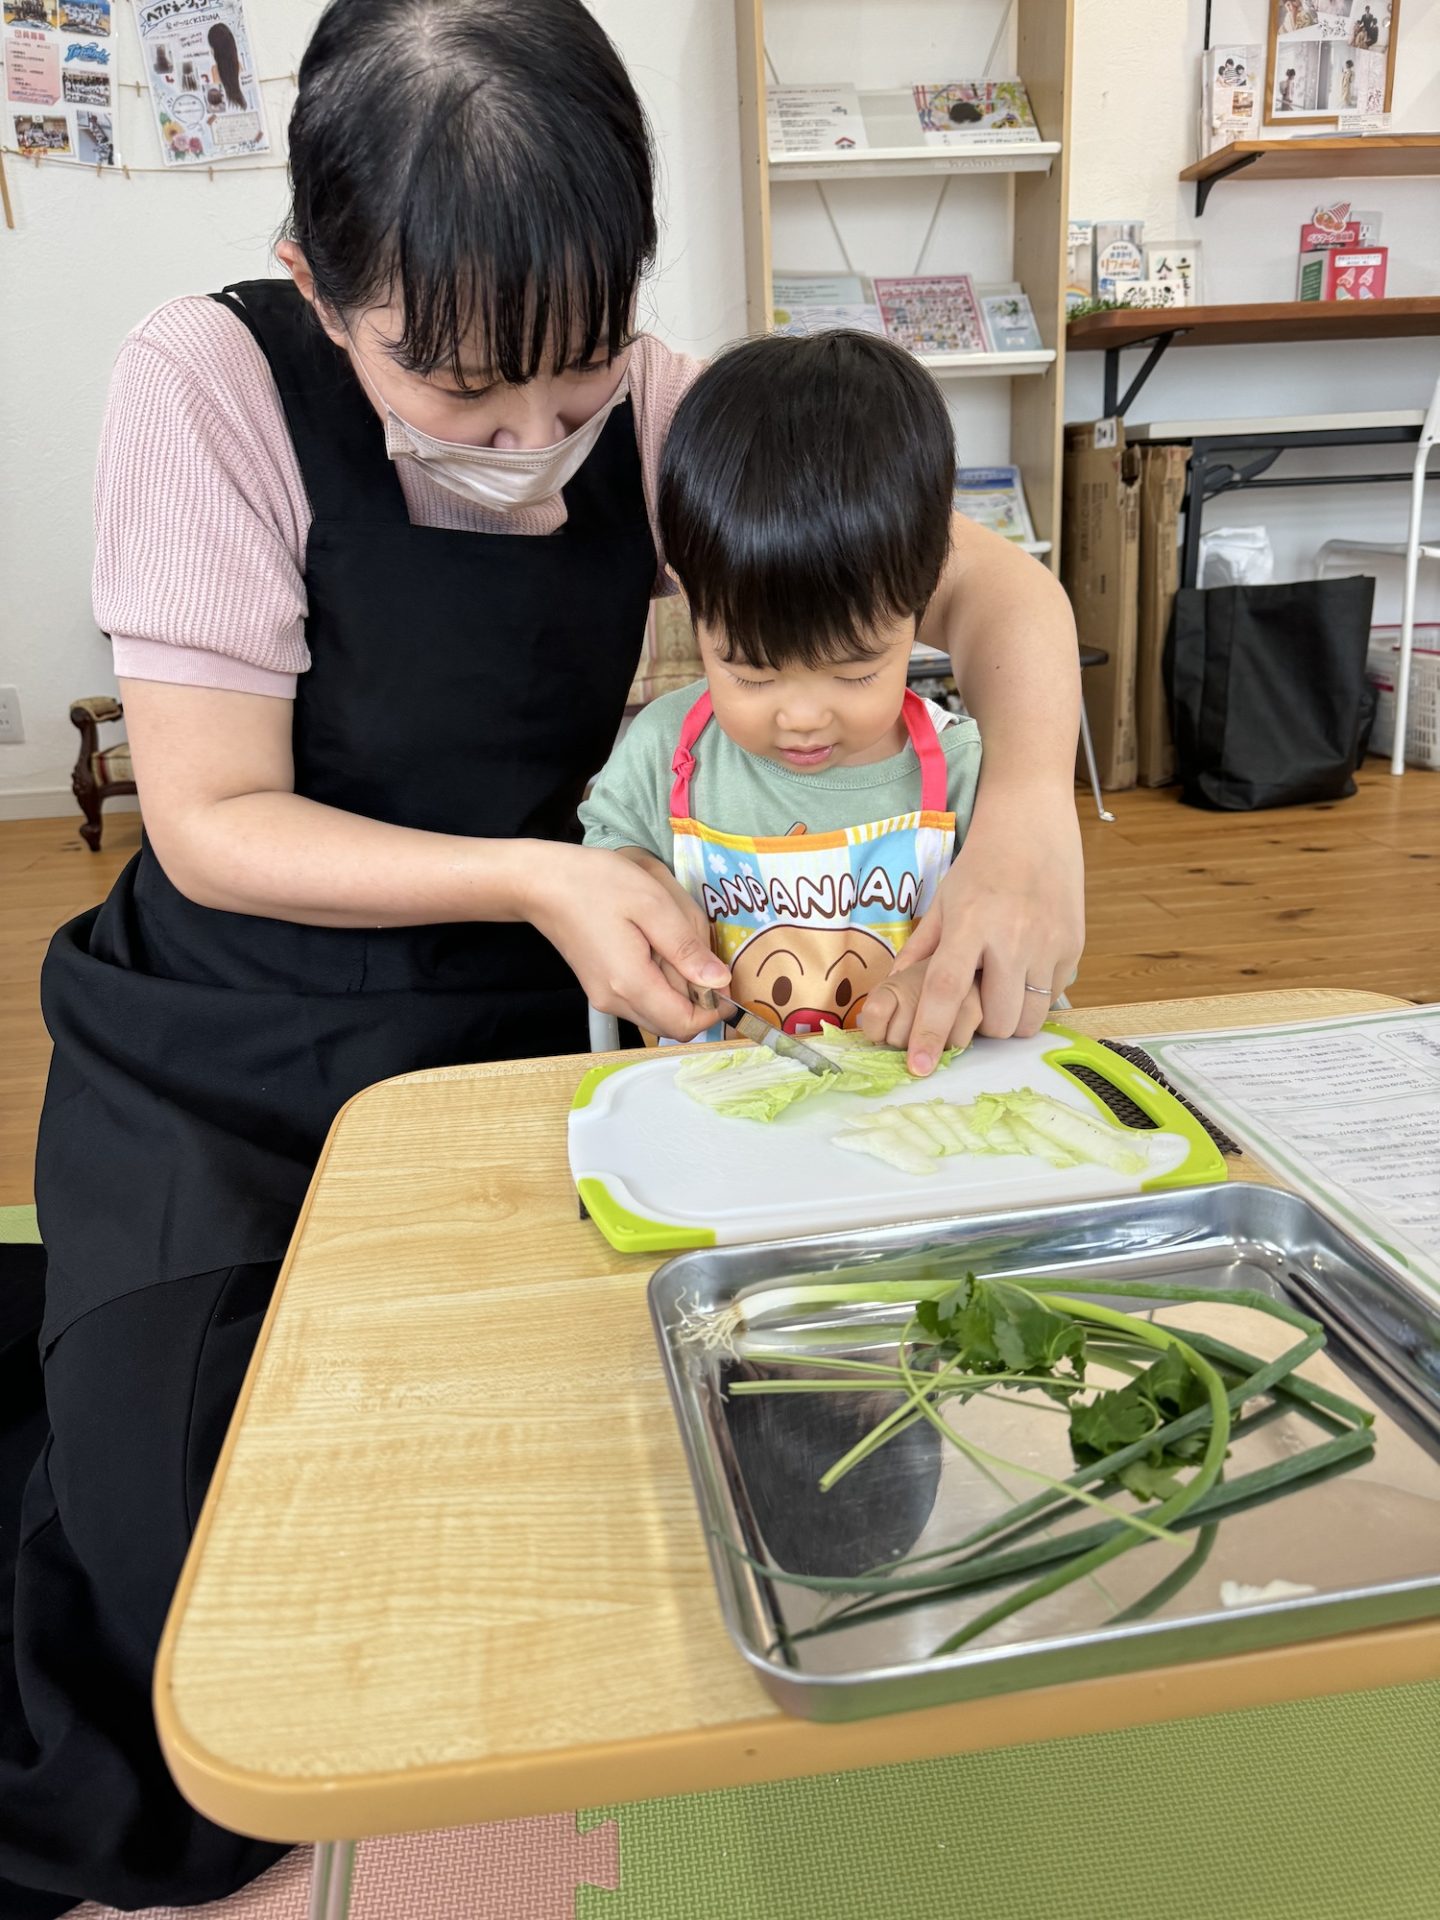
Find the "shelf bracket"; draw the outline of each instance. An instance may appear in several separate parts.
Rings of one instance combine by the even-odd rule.
[[[1252,153],[1237,158],[1227,166],[1196,180],[1196,195],[1195,210],[1197,219],[1203,215],[1211,190],[1219,183],[1256,162],[1262,156]]]
[[[1122,398],[1118,397],[1121,347],[1110,347],[1105,350],[1104,375],[1103,418],[1112,418],[1126,414],[1157,364],[1172,343],[1184,329],[1163,333],[1151,340],[1148,354]]]

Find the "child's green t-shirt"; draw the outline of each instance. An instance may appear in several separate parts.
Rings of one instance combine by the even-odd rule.
[[[785,836],[801,826],[810,833],[832,832],[911,812],[920,805],[919,761],[912,746],[876,763],[804,772],[752,754],[734,743],[713,720],[695,745],[697,768],[690,785],[693,816],[716,831],[751,837]],[[685,717],[705,688],[703,681],[655,699],[637,715],[579,809],[586,846],[642,848],[670,866],[673,852],[669,804],[673,781],[672,760]],[[968,825],[980,771],[981,745],[977,724],[927,701],[947,764],[947,804],[957,817],[957,846]]]

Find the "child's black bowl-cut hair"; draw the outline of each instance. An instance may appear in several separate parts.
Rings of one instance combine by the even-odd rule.
[[[952,423],[935,381],[911,355],[876,335],[837,329],[804,337],[768,336],[723,352],[696,381],[677,408],[662,456],[657,510],[666,560],[687,594],[693,616],[715,632],[727,658],[761,669],[866,657],[876,626],[925,612],[949,553],[955,458]]]

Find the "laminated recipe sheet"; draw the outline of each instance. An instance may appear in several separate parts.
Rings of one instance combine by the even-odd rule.
[[[1436,1293],[1440,1293],[1440,1005],[1376,1014],[1245,1030],[1139,1039],[1167,1076],[1252,1153],[1361,1241]]]

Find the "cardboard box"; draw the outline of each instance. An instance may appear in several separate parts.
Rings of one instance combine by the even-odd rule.
[[[1365,300],[1384,298],[1388,249],[1382,246],[1366,249],[1336,248],[1302,254],[1300,261],[1298,298],[1303,301]]]
[[[1185,491],[1188,450],[1182,446],[1158,446],[1142,448],[1140,493],[1139,576],[1136,688],[1137,778],[1146,787],[1170,785],[1177,778],[1176,763],[1163,675],[1163,658],[1179,576],[1178,532]]]
[[[1067,426],[1065,436],[1062,579],[1072,601],[1080,643],[1106,650],[1108,662],[1085,671],[1083,688],[1102,786],[1110,791],[1135,785],[1137,768],[1135,715],[1138,590],[1140,465],[1138,449],[1126,448],[1123,421],[1104,420]]]

